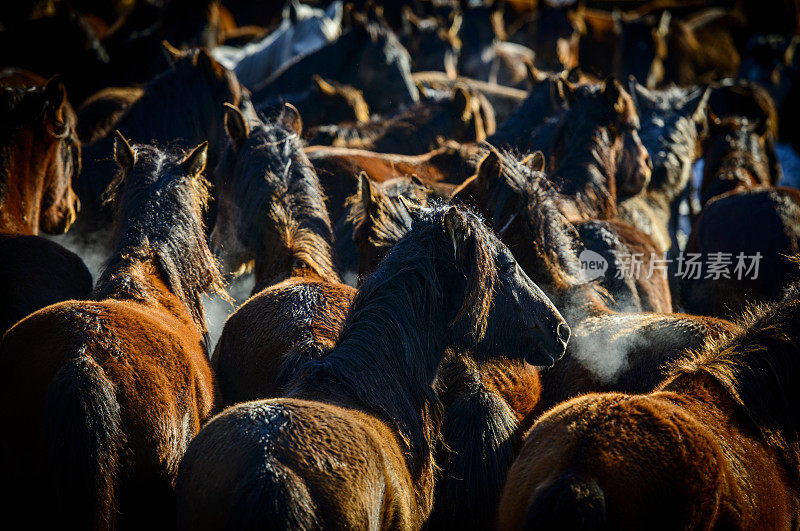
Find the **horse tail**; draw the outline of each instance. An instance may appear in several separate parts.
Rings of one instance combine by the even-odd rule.
[[[479,386],[462,394],[446,407],[442,436],[447,449],[443,475],[436,492],[432,527],[453,528],[489,528],[492,524],[508,471],[516,456],[516,417],[506,402],[497,394]]]
[[[240,489],[229,514],[231,529],[260,529],[305,530],[319,529],[323,526],[317,519],[316,506],[304,480],[289,467],[270,456],[255,469],[247,482]]]
[[[48,469],[52,475],[57,509],[54,515],[61,526],[88,529],[114,529],[116,516],[116,480],[120,466],[121,426],[120,409],[115,394],[115,387],[95,360],[85,355],[78,355],[64,363],[49,386],[46,399],[45,422],[45,445]]]
[[[606,519],[605,497],[603,491],[593,478],[567,473],[561,475],[548,485],[541,487],[529,507],[526,517],[524,529],[600,529],[605,527]]]

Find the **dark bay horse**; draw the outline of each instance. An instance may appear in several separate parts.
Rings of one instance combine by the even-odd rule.
[[[219,205],[215,227],[211,237],[212,245],[227,271],[238,272],[252,267],[255,277],[254,295],[227,320],[212,358],[224,403],[230,405],[241,401],[279,396],[281,388],[292,381],[291,369],[285,369],[292,361],[318,358],[335,344],[355,290],[342,284],[333,264],[332,231],[319,181],[301,146],[300,118],[295,109],[288,104],[273,122],[249,121],[233,106],[227,106],[226,128],[231,140],[215,172]]]
[[[536,406],[541,391],[537,369],[524,364],[497,360],[474,363],[468,351],[447,351],[437,380],[439,396],[443,404],[442,444],[437,453],[437,461],[442,471],[437,483],[434,506],[429,525],[481,529],[491,524],[507,470],[521,441],[518,425]],[[415,179],[404,179],[375,183],[362,173],[358,193],[348,200],[348,218],[355,230],[351,236],[358,248],[359,278],[363,281],[374,271],[396,243],[411,229],[414,209],[432,205],[436,200],[436,192]]]
[[[262,109],[280,108],[286,101],[296,107],[303,119],[304,134],[307,138],[309,128],[345,122],[352,122],[358,124],[368,123],[370,118],[370,111],[361,91],[351,86],[342,84],[332,80],[325,80],[314,74],[311,86],[305,91],[294,94],[284,93],[274,99],[274,103],[266,102],[261,105]],[[265,114],[275,114],[267,110]]]
[[[345,124],[320,128],[308,137],[308,144],[327,145],[406,155],[420,155],[440,147],[443,141],[450,140],[463,143],[483,141],[493,130],[487,130],[487,122],[494,124],[494,116],[490,106],[482,105],[482,98],[458,85],[452,93],[446,92],[441,94],[423,91],[424,96],[421,101],[389,119],[378,118],[366,124]]]
[[[421,155],[411,156],[375,153],[371,151],[345,148],[313,147],[307,148],[307,154],[318,174],[327,198],[328,209],[332,220],[335,224],[343,217],[345,200],[357,190],[357,176],[363,171],[372,179],[379,182],[398,177],[410,177],[415,174],[421,181],[442,191],[460,184],[468,177],[474,174],[474,156],[481,151],[478,146],[470,144],[460,145],[454,142],[449,142],[440,148]]]
[[[774,185],[773,174],[770,170],[770,159],[764,146],[770,133],[766,121],[752,123],[746,118],[730,118],[719,119],[711,112],[709,122],[710,130],[704,150],[704,158],[705,162],[700,189],[700,202],[703,206],[715,197],[734,190],[743,190]]]
[[[41,308],[60,301],[85,298],[92,289],[92,278],[81,259],[55,242],[36,236],[41,231],[53,234],[65,233],[75,219],[81,205],[71,187],[73,175],[80,169],[80,144],[75,133],[76,117],[67,99],[63,85],[57,77],[47,81],[25,71],[6,72],[0,78],[0,336],[18,320]]]
[[[434,447],[442,413],[440,403],[433,386],[446,346],[472,347],[474,358],[504,357],[548,365],[561,356],[569,335],[567,325],[549,301],[517,266],[507,249],[488,231],[477,216],[455,207],[442,206],[420,211],[411,228],[358,291],[336,347],[320,360],[306,361],[286,398],[241,403],[213,419],[193,441],[181,464],[178,483],[179,528],[198,529],[242,522],[280,528],[338,527],[342,528],[389,527],[420,529],[425,523],[432,508],[435,477]]]
[[[651,158],[653,170],[649,184],[641,193],[620,202],[618,212],[620,218],[630,223],[651,237],[661,253],[678,247],[676,235],[679,218],[678,208],[685,191],[690,184],[693,163],[702,154],[701,145],[707,131],[706,111],[710,90],[693,90],[674,87],[661,90],[649,90],[631,79],[629,87],[640,117],[641,139]]]
[[[785,300],[748,318],[745,329],[725,341],[709,342],[700,353],[679,363],[657,390],[647,395],[592,394],[574,399],[555,408],[536,423],[509,474],[499,512],[499,529],[622,528],[692,529],[697,528],[773,529],[794,527],[798,520],[800,468],[796,382],[800,369],[800,301],[796,287]]]
[[[786,287],[800,277],[800,266],[796,260],[800,249],[800,191],[789,187],[761,187],[752,189],[725,193],[709,201],[696,220],[686,247],[686,253],[699,253],[702,260],[709,260],[716,256],[730,260],[730,274],[716,278],[688,276],[680,280],[681,301],[687,310],[695,313],[729,318],[739,315],[750,304],[757,302],[775,302],[780,300]],[[759,256],[755,264],[752,259]]]
[[[13,428],[0,442],[3,469],[18,488],[3,500],[5,514],[17,514],[44,526],[63,525],[73,528],[113,528],[118,523],[137,528],[169,526],[174,520],[174,479],[180,459],[188,443],[212,411],[214,396],[212,373],[208,363],[201,292],[222,289],[222,281],[208,247],[202,223],[202,210],[209,196],[202,174],[207,149],[204,143],[188,154],[163,152],[146,144],[132,147],[118,134],[114,153],[121,168],[110,186],[109,197],[117,205],[117,250],[98,281],[89,301],[67,301],[44,308],[16,324],[0,341],[0,411]],[[33,510],[31,492],[45,492],[53,507],[44,513]]]
[[[372,112],[380,114],[390,112],[417,102],[419,95],[411,76],[408,52],[403,48],[392,31],[378,22],[368,21],[356,14],[353,19],[353,26],[342,34],[337,40],[284,66],[253,90],[253,101],[260,111],[262,103],[283,93],[293,93],[305,91],[311,85],[313,74],[326,79],[353,86],[362,91]]]
[[[521,161],[508,154],[491,149],[480,163],[477,173],[455,193],[453,199],[475,204],[487,218],[533,281],[542,288],[565,316],[574,332],[565,357],[553,368],[542,372],[542,396],[529,421],[559,402],[585,392],[608,390],[648,393],[664,378],[664,362],[674,359],[697,347],[708,337],[732,330],[735,326],[725,320],[674,313],[618,313],[609,308],[608,294],[596,283],[582,280],[575,229],[559,211],[559,196],[535,159]],[[640,271],[641,276],[646,277],[647,271]]]
[[[211,58],[205,49],[182,53],[173,50],[172,64],[167,70],[150,81],[141,95],[113,126],[136,143],[154,142],[162,146],[171,144],[187,149],[207,140],[209,144],[208,153],[210,169],[214,167],[226,141],[223,123],[224,117],[223,104],[227,102],[237,106],[249,106],[249,102],[234,75]],[[112,134],[84,147],[84,165],[76,186],[84,211],[77,227],[81,233],[92,232],[106,225],[111,214],[102,206],[102,195],[113,173],[114,163],[111,156],[114,142]]]

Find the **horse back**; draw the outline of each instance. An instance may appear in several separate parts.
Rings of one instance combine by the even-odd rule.
[[[255,294],[227,320],[212,358],[212,363],[218,378],[223,401],[228,405],[243,401],[280,396],[284,386],[291,383],[305,362],[324,356],[338,341],[345,318],[356,292],[354,288],[341,284],[291,278]]]

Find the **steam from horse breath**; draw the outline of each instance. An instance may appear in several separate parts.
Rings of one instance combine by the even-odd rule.
[[[206,321],[212,348],[220,336],[227,317],[249,297],[254,284],[253,274],[249,274],[232,281],[227,287],[229,296],[233,299],[232,303],[226,301],[219,297],[204,295],[203,300],[206,316]],[[111,251],[109,247],[110,235],[99,231],[88,237],[84,235],[80,236],[75,233],[68,233],[64,235],[54,236],[43,235],[78,255],[83,260],[92,276],[93,283],[96,283],[110,256]]]

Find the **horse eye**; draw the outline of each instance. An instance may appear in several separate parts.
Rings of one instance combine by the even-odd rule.
[[[500,271],[504,273],[511,271],[515,265],[515,261],[510,256],[502,255],[498,257],[497,267]]]

